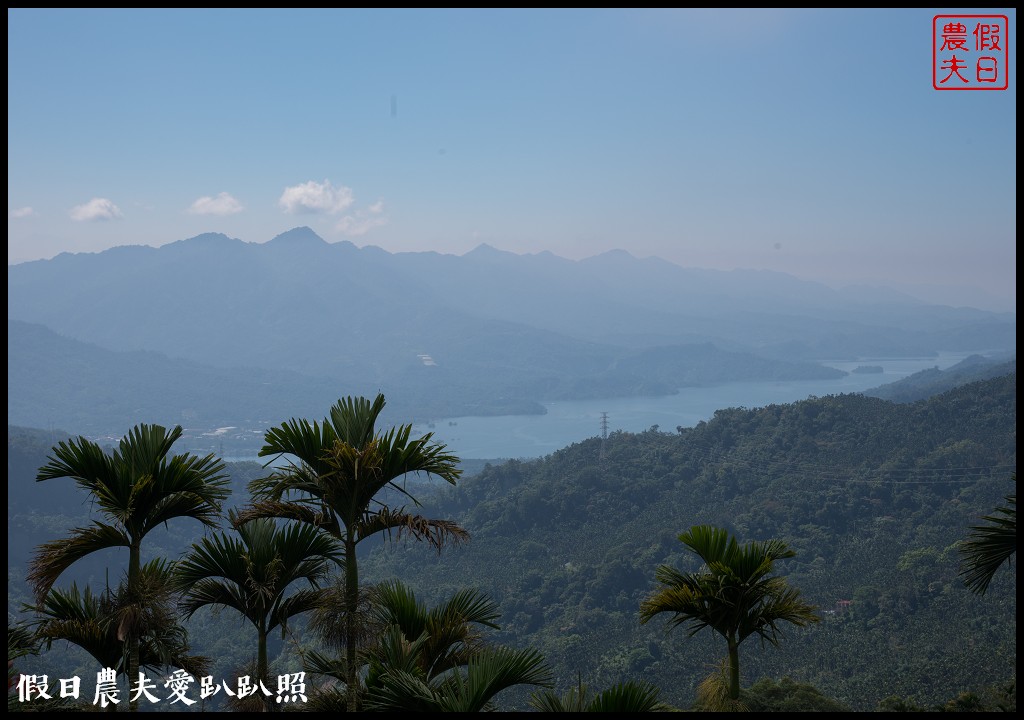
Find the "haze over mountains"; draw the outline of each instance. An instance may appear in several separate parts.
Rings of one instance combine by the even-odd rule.
[[[339,395],[386,392],[390,411],[415,420],[459,415],[542,412],[541,401],[666,394],[688,385],[709,385],[736,380],[823,378],[840,371],[821,365],[822,361],[931,354],[940,351],[1015,349],[1015,314],[929,305],[895,292],[839,291],[777,272],[689,270],[656,258],[640,259],[618,250],[576,262],[545,253],[521,256],[484,245],[462,256],[426,252],[392,254],[378,248],[328,242],[301,226],[260,245],[210,233],[160,247],[126,246],[95,254],[69,254],[8,267],[9,423],[40,426],[89,420],[94,431],[124,432],[125,412],[162,410],[168,421],[229,422],[231,411],[252,422],[317,412]]]

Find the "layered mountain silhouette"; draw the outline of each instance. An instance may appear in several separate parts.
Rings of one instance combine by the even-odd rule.
[[[181,394],[197,373],[208,379],[229,370],[220,386],[249,397],[268,382],[297,401],[307,393],[327,392],[320,405],[343,392],[387,392],[401,408],[419,417],[539,411],[546,400],[670,393],[681,387],[737,380],[819,378],[838,372],[820,362],[868,356],[926,355],[941,350],[1015,349],[1015,315],[929,305],[891,292],[879,304],[852,300],[850,294],[776,272],[696,270],[653,258],[639,259],[620,249],[576,262],[547,253],[519,255],[482,245],[461,257],[433,252],[392,253],[347,242],[327,243],[308,227],[298,227],[261,244],[210,233],[158,247],[126,246],[91,254],[67,254],[8,267],[8,319],[44,327],[62,338],[66,372],[80,354],[110,352],[108,367],[137,365],[145,377],[147,364],[126,353],[155,352]],[[9,407],[31,407],[33,387],[59,387],[66,379],[43,374],[41,331],[9,323]],[[9,421],[32,425],[48,418],[9,416]],[[126,388],[130,371],[118,374]]]

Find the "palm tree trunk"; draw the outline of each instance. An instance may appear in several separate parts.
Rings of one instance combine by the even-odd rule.
[[[740,686],[739,681],[739,664],[738,651],[739,643],[736,641],[734,632],[730,632],[728,639],[727,637],[729,656],[729,671],[730,675],[729,694],[730,699],[735,700],[739,699]]]
[[[346,638],[346,667],[348,691],[347,696],[347,708],[349,712],[357,712],[357,686],[356,682],[357,672],[357,649],[356,645],[357,631],[357,620],[356,615],[358,608],[359,584],[358,568],[356,558],[355,527],[349,527],[346,532],[345,543],[345,592],[346,622],[345,626]]]
[[[267,637],[268,633],[265,627],[261,625],[257,628],[258,632],[258,651],[256,672],[259,680],[261,682],[269,688],[270,684],[269,673],[269,667],[267,647]],[[270,698],[263,696],[264,707],[267,712],[271,711],[275,709],[274,705],[270,703]]]
[[[140,603],[139,587],[141,572],[141,539],[133,538],[130,547],[128,575],[128,592],[129,602]],[[129,689],[138,678],[140,658],[140,638],[135,627],[128,627],[129,653],[127,671]],[[129,712],[137,712],[139,699],[129,696]]]

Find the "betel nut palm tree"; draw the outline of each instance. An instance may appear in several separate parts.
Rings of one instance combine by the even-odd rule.
[[[318,607],[322,593],[316,584],[328,575],[330,562],[338,560],[340,550],[337,541],[309,525],[298,523],[282,524],[266,517],[241,525],[236,529],[237,537],[222,532],[202,538],[175,567],[174,586],[183,593],[180,605],[187,618],[204,606],[230,607],[247,619],[257,630],[256,676],[266,686],[270,685],[267,646],[268,634],[278,627],[285,629],[290,618]],[[233,521],[236,516],[232,510],[228,518]],[[271,707],[264,697],[265,707]]]
[[[349,711],[357,709],[359,621],[357,617],[360,601],[359,574],[356,550],[362,540],[383,533],[410,536],[440,549],[446,544],[467,539],[468,533],[452,521],[429,519],[400,507],[391,507],[377,497],[387,488],[418,505],[417,501],[407,492],[401,480],[409,473],[428,473],[453,484],[461,473],[456,456],[448,452],[444,444],[432,442],[432,432],[418,438],[411,437],[411,425],[402,425],[382,432],[376,429],[377,420],[385,405],[384,395],[378,394],[373,401],[359,396],[340,399],[322,422],[292,419],[267,431],[260,457],[283,456],[287,462],[267,476],[249,483],[253,501],[237,518],[238,525],[267,516],[299,521],[317,527],[341,542],[344,579],[345,669]]]
[[[41,481],[67,477],[91,495],[103,520],[93,520],[90,526],[72,529],[70,537],[45,543],[38,548],[30,564],[28,579],[39,602],[43,600],[61,574],[79,560],[98,551],[121,547],[128,548],[129,555],[124,597],[118,612],[118,637],[124,640],[127,650],[124,671],[130,682],[137,678],[140,662],[140,645],[146,600],[141,558],[142,541],[151,530],[175,518],[191,517],[208,526],[215,526],[220,515],[221,504],[230,492],[223,462],[211,455],[200,457],[186,453],[171,455],[172,445],[183,434],[180,425],[169,431],[161,425],[139,424],[128,432],[109,454],[97,444],[83,437],[64,441],[53,447],[49,462],[38,470],[36,480]],[[137,698],[130,701],[129,709],[137,710]]]
[[[640,622],[645,623],[662,613],[670,613],[669,629],[688,625],[690,637],[708,627],[724,637],[728,645],[729,673],[729,696],[733,701],[739,699],[739,646],[748,636],[757,635],[776,646],[782,634],[780,623],[785,622],[801,626],[820,621],[813,606],[801,600],[799,590],[789,587],[785,579],[771,575],[775,561],[796,555],[784,542],[777,540],[740,544],[724,529],[703,525],[692,527],[677,538],[703,560],[703,566],[696,572],[685,573],[664,564],[656,570],[656,580],[662,585],[640,604]]]

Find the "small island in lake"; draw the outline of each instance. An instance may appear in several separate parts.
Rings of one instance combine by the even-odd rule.
[[[861,374],[867,374],[880,373],[884,372],[884,368],[882,366],[872,365],[861,365],[851,371],[851,372]]]

